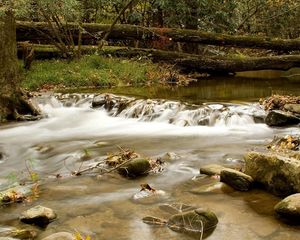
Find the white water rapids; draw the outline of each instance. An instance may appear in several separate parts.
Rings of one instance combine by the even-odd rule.
[[[29,161],[33,169],[45,183],[43,187],[41,197],[33,204],[41,204],[56,209],[60,219],[50,224],[38,240],[54,231],[78,231],[91,235],[93,239],[182,239],[182,235],[173,232],[167,229],[155,230],[139,221],[146,215],[153,215],[158,207],[156,203],[135,203],[132,196],[139,191],[139,183],[146,181],[153,186],[166,192],[165,198],[159,200],[159,204],[177,201],[200,206],[204,205],[214,209],[219,217],[220,223],[210,239],[238,239],[243,236],[247,239],[267,239],[259,233],[278,231],[279,236],[296,236],[297,231],[288,227],[283,227],[271,217],[262,216],[256,212],[256,205],[265,210],[270,202],[275,203],[277,199],[264,193],[232,196],[224,194],[193,195],[188,190],[196,183],[189,183],[199,172],[199,166],[209,163],[232,163],[240,160],[246,151],[264,147],[275,135],[300,134],[298,127],[280,129],[270,128],[261,122],[265,113],[258,104],[247,103],[241,104],[217,103],[208,103],[198,106],[180,102],[164,100],[147,100],[109,95],[98,96],[73,94],[69,95],[43,96],[35,100],[45,115],[40,121],[5,125],[0,128],[0,151],[4,156],[0,163],[0,188],[7,184],[7,176],[12,172],[21,178],[26,172],[25,161]],[[155,158],[169,152],[174,152],[180,157],[167,164],[163,173],[148,176],[144,179],[130,180],[115,176],[110,176],[99,181],[95,179],[95,175],[91,175],[74,178],[69,176],[70,170],[76,170],[80,167],[86,167],[105,157],[107,153],[117,151],[117,146],[132,148],[143,155]],[[0,227],[10,225],[19,226],[18,214],[26,208],[26,204],[3,210],[0,221]],[[87,148],[92,158],[82,161],[81,157]],[[62,180],[55,180],[55,174],[63,175]],[[265,225],[268,229],[261,227],[257,224]]]

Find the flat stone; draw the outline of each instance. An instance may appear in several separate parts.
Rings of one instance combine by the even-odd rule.
[[[251,176],[256,182],[260,183],[268,190],[274,194],[280,196],[286,196],[290,195],[294,193],[300,192],[300,161],[294,158],[291,158],[277,154],[269,154],[254,152],[249,152],[244,156],[245,162],[245,173]]]
[[[47,226],[52,220],[56,219],[56,214],[52,209],[44,207],[39,205],[29,209],[21,214],[20,220],[25,223],[29,224],[33,224],[38,226],[43,227]]]
[[[230,169],[225,169],[221,171],[220,180],[222,182],[226,183],[233,188],[239,191],[249,191],[254,181],[252,177],[241,172],[236,170]]]
[[[226,167],[216,164],[210,164],[208,165],[202,166],[200,169],[200,174],[204,174],[209,176],[220,175],[222,170],[226,169]]]
[[[285,104],[284,107],[285,110],[298,114],[300,114],[300,104]]]
[[[265,123],[269,126],[284,126],[295,125],[299,123],[300,123],[300,118],[294,115],[293,114],[278,110],[274,110],[269,112],[265,120]]]
[[[300,222],[300,193],[299,193],[288,196],[277,204],[274,209],[276,213],[282,217],[292,220],[298,220],[296,221]]]
[[[68,232],[59,232],[57,233],[56,233],[46,237],[46,238],[41,239],[43,240],[73,240],[75,239],[73,234],[72,234]]]

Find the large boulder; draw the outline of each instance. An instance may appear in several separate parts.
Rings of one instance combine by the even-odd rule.
[[[225,169],[221,171],[220,177],[220,181],[226,183],[233,188],[239,191],[249,191],[254,181],[252,177],[241,172],[233,169]]]
[[[300,192],[300,161],[294,158],[290,158],[286,156],[282,156],[278,154],[272,154],[253,152],[249,152],[244,156],[245,162],[245,173],[253,178],[256,182],[260,183],[267,189],[276,195],[281,196],[287,196],[294,193]]]
[[[24,211],[21,215],[20,220],[24,223],[29,224],[33,224],[41,227],[45,227],[52,221],[57,217],[55,212],[52,209],[44,207],[39,205],[29,209],[30,210]]]
[[[150,171],[151,167],[150,163],[148,159],[140,158],[136,158],[138,159],[134,159],[124,165],[118,169],[118,171],[121,175],[132,178],[142,176],[146,174]]]
[[[274,208],[276,213],[280,216],[284,218],[292,220],[298,220],[296,221],[300,222],[300,193],[292,195],[291,195],[279,202]]]
[[[265,120],[265,123],[269,126],[285,126],[294,125],[300,123],[300,118],[290,113],[278,110],[274,110],[269,112]]]

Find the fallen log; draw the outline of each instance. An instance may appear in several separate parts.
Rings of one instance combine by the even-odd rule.
[[[171,52],[152,49],[144,49],[120,47],[104,47],[101,52],[96,53],[105,56],[110,56],[127,58],[142,57],[150,59],[154,62],[161,62],[169,64],[173,64],[180,69],[187,72],[203,72],[211,74],[226,74],[245,71],[268,70],[288,70],[295,67],[300,67],[300,55],[286,55],[254,58],[250,57],[244,58],[222,57],[201,56],[197,55],[175,52]],[[52,46],[46,45],[33,45],[35,52],[35,59],[44,59],[62,57],[59,50]],[[94,53],[97,51],[97,47],[93,46],[83,46],[83,53]]]
[[[223,46],[243,48],[251,48],[268,49],[287,52],[300,50],[300,40],[276,39],[272,39],[267,37],[247,36],[243,36],[223,34],[205,32],[201,31],[181,29],[161,28],[147,28],[131,25],[115,25],[109,36],[110,39],[117,39],[122,40],[126,39],[137,40],[148,40],[160,42],[163,44],[169,44],[179,42],[204,44],[209,45]],[[52,35],[51,31],[46,23],[42,22],[17,22],[17,41],[23,41],[40,42],[50,44],[49,40],[46,36]],[[84,30],[82,37],[83,42],[91,44],[91,41],[96,41],[101,39],[110,29],[110,24],[98,24],[86,23],[82,25]],[[74,40],[78,39],[78,25],[73,23],[69,23],[68,27],[73,35]]]

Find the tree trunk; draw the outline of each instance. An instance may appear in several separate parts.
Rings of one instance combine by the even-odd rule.
[[[82,37],[85,42],[94,41],[95,39],[99,39],[109,32],[109,39],[152,40],[158,41],[158,40],[167,38],[174,42],[194,43],[210,45],[246,48],[250,48],[269,49],[279,51],[300,51],[300,40],[296,39],[292,40],[280,39],[273,39],[265,37],[228,35],[224,34],[212,33],[193,30],[181,29],[159,28],[147,28],[131,25],[115,25],[111,32],[111,25],[105,24],[82,24],[86,32]],[[46,23],[17,22],[17,41],[23,41],[42,42],[46,43],[50,41],[45,36],[45,34],[40,34],[43,32],[49,35],[51,31]],[[74,40],[78,38],[78,24],[67,24],[74,36]]]
[[[33,108],[31,104],[27,103],[22,96],[22,92],[20,88],[20,76],[17,58],[16,35],[16,30],[14,17],[12,11],[7,10],[5,14],[0,20],[0,85],[0,122],[21,118],[21,114],[37,114],[38,112]]]
[[[133,58],[142,56],[150,59],[155,62],[159,62],[171,64],[175,64],[175,66],[187,72],[203,72],[213,74],[226,74],[245,71],[266,70],[287,70],[294,67],[300,67],[300,55],[286,55],[269,57],[251,58],[230,58],[220,57],[202,56],[176,52],[172,52],[150,49],[144,49],[120,47],[105,47],[98,54],[106,56],[122,57],[127,58]],[[57,58],[61,56],[60,51],[53,46],[47,45],[33,45],[35,52],[35,58],[40,59]],[[83,53],[91,54],[97,51],[97,47],[93,46],[83,46],[82,49]],[[20,55],[22,50],[20,48]]]

